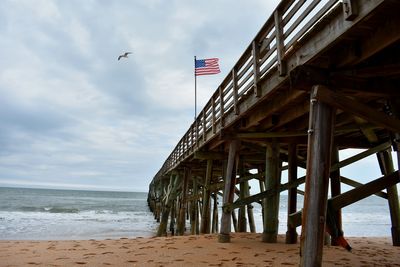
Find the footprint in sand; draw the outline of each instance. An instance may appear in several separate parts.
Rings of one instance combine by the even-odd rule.
[[[33,265],[40,265],[40,263],[34,262],[29,262],[26,264]]]
[[[148,254],[142,253],[138,253],[134,255],[137,256],[147,255]]]
[[[75,262],[75,264],[83,265],[87,264],[87,262],[77,261],[79,262]]]
[[[127,260],[128,263],[137,263],[139,261],[135,260]]]
[[[94,256],[97,254],[95,253],[85,253],[87,254],[83,254],[83,256]]]
[[[59,258],[54,259],[57,260],[64,260],[69,259],[71,258],[65,257],[61,257]]]
[[[115,254],[112,252],[104,252],[100,254],[106,255],[104,254]]]

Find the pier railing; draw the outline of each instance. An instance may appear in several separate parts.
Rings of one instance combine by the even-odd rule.
[[[229,115],[235,114],[238,118],[255,104],[247,106],[246,110],[239,109],[239,103],[243,101],[252,93],[258,98],[262,98],[260,81],[267,79],[273,73],[278,72],[280,76],[286,76],[288,69],[286,59],[296,51],[299,42],[328,14],[343,7],[343,12],[350,17],[352,10],[349,1],[329,0],[282,0],[278,6],[261,29],[214,93],[194,122],[180,140],[161,168],[155,176],[155,180],[173,169],[197,150],[220,133],[223,128],[227,126],[224,119]],[[296,66],[290,66],[291,70]]]

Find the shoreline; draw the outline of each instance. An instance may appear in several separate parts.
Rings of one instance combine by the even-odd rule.
[[[0,266],[129,266],[186,266],[190,265],[197,266],[298,266],[299,260],[299,244],[284,244],[284,235],[279,235],[277,244],[261,243],[261,234],[245,233],[231,233],[231,243],[218,243],[216,234],[192,236],[144,237],[96,240],[50,240],[46,241],[22,240],[0,240]],[[353,248],[351,253],[340,247],[324,246],[323,266],[400,266],[400,247],[392,247],[390,237],[346,237]]]

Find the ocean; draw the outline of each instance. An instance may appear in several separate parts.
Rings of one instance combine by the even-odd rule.
[[[157,226],[153,216],[147,205],[147,193],[127,192],[110,192],[42,189],[0,188],[0,239],[5,240],[70,240],[118,238],[123,237],[148,237],[153,236]]]
[[[0,188],[0,240],[58,240],[111,239],[155,236],[158,225],[147,205],[147,193],[62,190],[44,189]],[[343,228],[346,236],[390,236],[390,230],[391,226],[387,200],[374,196],[372,196],[343,209]],[[284,234],[286,230],[287,195],[281,195],[279,221],[280,219],[279,233]],[[257,232],[262,232],[261,206],[254,203],[254,214]],[[300,209],[303,201],[302,197],[298,196],[298,209]],[[221,214],[221,207],[218,213]]]

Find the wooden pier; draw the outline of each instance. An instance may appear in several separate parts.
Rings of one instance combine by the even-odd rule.
[[[288,222],[286,236],[286,243],[298,242],[296,227],[302,225],[300,241],[301,253],[300,266],[321,266],[323,245],[327,224],[332,236],[332,244],[337,246],[341,231],[341,209],[371,195],[387,199],[390,212],[393,246],[400,246],[400,209],[396,184],[400,181],[399,171],[393,167],[392,150],[396,152],[399,163],[400,120],[400,1],[394,0],[282,0],[278,6],[211,97],[192,125],[178,143],[150,184],[148,198],[149,205],[159,224],[158,236],[166,235],[169,222],[169,233],[181,235],[186,232],[192,234],[219,233],[219,242],[229,242],[231,231],[246,231],[248,222],[250,230],[254,232],[253,203],[262,204],[263,213],[262,242],[276,242],[278,231],[278,212],[281,191],[288,191]],[[340,169],[372,154],[376,154],[383,175],[366,184],[341,176]],[[366,151],[340,162],[338,152],[348,148],[362,148]],[[298,186],[305,183],[303,210],[296,210]],[[250,195],[249,182],[253,179],[257,179],[260,189],[258,194]],[[281,184],[281,171],[288,169],[288,183]],[[341,192],[342,182],[355,188],[345,193]],[[298,177],[297,166],[306,169],[306,177]],[[222,196],[224,203],[217,203],[217,196]],[[190,223],[190,229],[185,229],[186,222]]]

